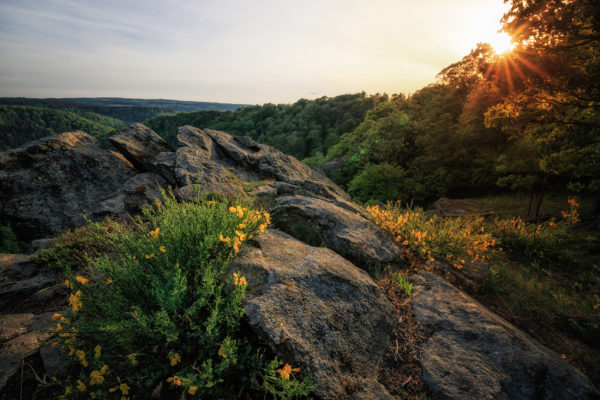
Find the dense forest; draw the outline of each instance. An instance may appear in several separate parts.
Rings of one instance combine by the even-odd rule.
[[[337,143],[342,135],[355,129],[361,122],[368,111],[378,104],[388,100],[387,96],[374,95],[368,96],[364,93],[342,95],[330,98],[324,97],[314,100],[302,99],[292,104],[265,104],[261,106],[249,106],[226,112],[203,111],[158,116],[144,122],[174,146],[176,142],[177,127],[185,125],[222,130],[234,135],[243,135],[248,136],[262,143],[271,145],[301,160],[313,157],[308,162],[314,166],[324,159],[324,155],[330,147]]]

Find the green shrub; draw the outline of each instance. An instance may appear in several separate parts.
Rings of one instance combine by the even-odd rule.
[[[72,290],[69,300],[72,312],[64,315],[56,314],[58,339],[56,343],[78,362],[78,372],[64,382],[65,389],[64,398],[130,398],[148,399],[153,393],[161,398],[215,398],[240,394],[270,393],[274,398],[290,398],[306,396],[311,390],[310,378],[303,381],[289,380],[285,367],[273,372],[281,363],[277,360],[266,363],[263,350],[254,347],[240,329],[247,280],[228,268],[228,262],[238,250],[242,242],[262,233],[269,223],[269,215],[237,204],[231,206],[223,202],[178,203],[174,198],[166,196],[164,203],[155,208],[148,208],[133,223],[110,228],[114,222],[93,225],[87,232],[98,239],[105,249],[92,258],[88,257],[86,266],[78,271],[71,270],[72,263],[66,263],[67,286]],[[68,254],[65,247],[57,246],[57,254]],[[88,236],[86,249],[92,240]]]
[[[26,253],[31,251],[31,247],[25,243],[18,240],[16,236],[11,227],[7,226],[0,226],[0,253],[14,254],[19,253]]]

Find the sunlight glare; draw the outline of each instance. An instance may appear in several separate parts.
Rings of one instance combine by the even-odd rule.
[[[514,48],[514,44],[511,42],[511,38],[506,32],[501,32],[494,37],[489,39],[489,43],[497,54],[502,54],[510,51]]]

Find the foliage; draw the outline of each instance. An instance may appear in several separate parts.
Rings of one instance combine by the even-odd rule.
[[[271,393],[274,398],[293,398],[307,395],[312,389],[310,378],[301,381],[291,380],[286,365],[275,371],[282,363],[277,360],[265,362],[263,351],[254,347],[239,326],[244,310],[242,305],[247,283],[246,277],[228,268],[228,262],[244,242],[263,232],[269,223],[269,215],[237,204],[211,201],[179,204],[173,197],[165,196],[165,201],[143,211],[143,215],[126,225],[113,222],[95,224],[85,232],[88,237],[77,240],[70,233],[46,252],[46,258],[56,259],[65,254],[72,256],[69,245],[94,250],[82,264],[80,259],[65,264],[71,311],[62,315],[56,314],[58,345],[78,363],[78,372],[64,382],[64,398],[150,398],[154,392],[161,398],[211,398],[242,393]]]
[[[462,269],[466,262],[485,262],[496,256],[499,243],[490,233],[485,230],[483,217],[446,218],[437,216],[428,216],[419,208],[412,208],[402,209],[399,202],[396,203],[389,203],[383,210],[377,205],[366,208],[376,224],[390,233],[396,238],[396,242],[407,248],[416,254],[431,261],[437,260],[443,260],[458,269]]]
[[[146,121],[145,124],[155,131],[172,145],[176,144],[177,127],[184,125],[191,125],[201,128],[208,128],[225,131],[233,135],[248,136],[261,143],[271,145],[282,151],[299,159],[316,156],[319,152],[325,154],[328,148],[337,142],[342,134],[355,128],[362,120],[366,112],[380,102],[388,98],[380,95],[367,96],[363,93],[343,95],[330,98],[324,97],[314,100],[302,99],[293,104],[265,104],[261,106],[242,107],[234,111],[219,112],[215,111],[201,111],[159,116]]]
[[[404,278],[400,272],[398,272],[394,274],[394,278],[396,282],[403,290],[406,294],[406,295],[410,296],[412,292],[413,286],[412,281],[411,283],[408,279]]]
[[[19,241],[10,226],[0,226],[0,253],[7,253],[9,254],[24,253],[28,252],[32,249],[27,244]]]

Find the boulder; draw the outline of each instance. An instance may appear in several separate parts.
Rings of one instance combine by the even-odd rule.
[[[435,332],[424,345],[421,361],[425,380],[432,391],[435,399],[531,399],[600,399],[600,393],[583,374],[569,364],[553,351],[545,347],[456,288],[437,275],[422,272],[413,277],[414,288],[412,298],[413,311],[419,322],[432,328]]]
[[[172,150],[168,144],[157,134],[147,127],[140,123],[132,123],[115,135],[108,138],[111,144],[116,148],[138,169],[142,171],[152,171],[153,167],[152,162],[157,155],[162,152],[171,152]]]
[[[142,208],[149,206],[154,205],[157,199],[162,199],[161,190],[167,191],[168,187],[167,183],[161,176],[151,173],[142,173],[129,178],[120,189],[116,196],[101,202],[99,210],[93,215],[98,218],[108,215],[124,217],[128,214],[132,214],[139,213]]]
[[[283,361],[301,369],[301,375],[312,374],[315,382],[315,394],[321,399],[388,399],[392,398],[377,381],[377,369],[386,349],[397,316],[395,309],[369,275],[329,249],[311,247],[277,230],[270,230],[243,247],[231,264],[231,270],[245,276],[248,283],[245,310],[245,318],[260,340],[272,349]]]
[[[8,314],[0,315],[0,390],[4,387],[9,380],[20,368],[24,359],[38,350],[44,343],[49,338],[53,335],[52,331],[55,326],[52,320],[53,311],[39,315],[35,315],[30,313],[20,314]]]
[[[168,184],[174,187],[177,183],[175,174],[176,152],[161,152],[151,161],[152,167],[151,171],[161,176],[166,180]]]
[[[301,196],[286,196],[277,199],[275,207],[271,211],[272,218],[275,227],[301,240],[314,246],[324,246],[333,250],[359,267],[372,273],[383,270],[387,265],[398,267],[405,264],[400,248],[396,245],[391,236],[373,223],[359,215],[326,200]]]
[[[96,139],[81,131],[63,133],[57,136],[43,138],[15,149],[0,153],[0,225],[10,225],[21,239],[29,241],[50,236],[85,224],[84,215],[90,216],[99,211],[99,203],[113,196],[127,179],[136,173],[134,169],[101,147]]]

